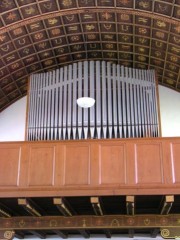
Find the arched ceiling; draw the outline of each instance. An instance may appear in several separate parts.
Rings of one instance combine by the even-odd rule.
[[[4,109],[18,99],[27,94],[27,89],[28,77],[31,73],[36,72],[48,71],[74,62],[86,59],[105,60],[121,64],[129,67],[146,69],[151,68],[156,69],[158,80],[160,84],[171,88],[180,92],[180,4],[180,0],[75,0],[0,0],[0,111]]]

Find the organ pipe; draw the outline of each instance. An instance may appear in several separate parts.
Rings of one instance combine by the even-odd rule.
[[[33,141],[38,140],[66,140],[68,139],[107,138],[159,137],[159,132],[158,109],[156,87],[155,74],[154,70],[142,70],[129,68],[108,62],[102,61],[85,61],[83,62],[75,63],[50,72],[31,75],[30,80],[28,115],[27,134],[27,140]],[[89,109],[84,109],[78,106],[76,100],[80,97],[90,97],[95,99],[95,105]]]

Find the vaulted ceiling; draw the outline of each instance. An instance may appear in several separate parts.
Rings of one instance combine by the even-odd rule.
[[[129,67],[145,69],[151,68],[156,70],[159,84],[169,87],[180,92],[180,0],[75,0],[0,0],[0,111],[4,109],[12,103],[27,94],[28,76],[35,72],[49,71],[71,63],[87,59],[111,61]]]

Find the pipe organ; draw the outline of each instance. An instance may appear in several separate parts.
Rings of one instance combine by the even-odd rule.
[[[133,69],[108,62],[102,61],[85,61],[72,64],[50,72],[31,75],[28,101],[29,102],[28,109],[27,140],[63,140],[68,139],[107,138],[154,137],[159,136],[158,108],[157,99],[155,75],[154,70],[147,70]],[[90,97],[95,99],[95,105],[90,108],[82,108],[78,106],[76,100],[81,97]]]

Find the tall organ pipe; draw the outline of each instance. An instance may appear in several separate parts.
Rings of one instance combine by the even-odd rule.
[[[28,123],[27,128],[27,140],[33,141],[38,140],[63,140],[68,139],[107,138],[151,137],[155,137],[159,136],[158,108],[157,103],[156,83],[154,70],[143,70],[133,69],[103,61],[84,61],[60,68],[51,72],[31,75],[30,79]],[[76,100],[80,97],[90,97],[95,98],[95,105],[89,109],[83,109],[77,105]]]

